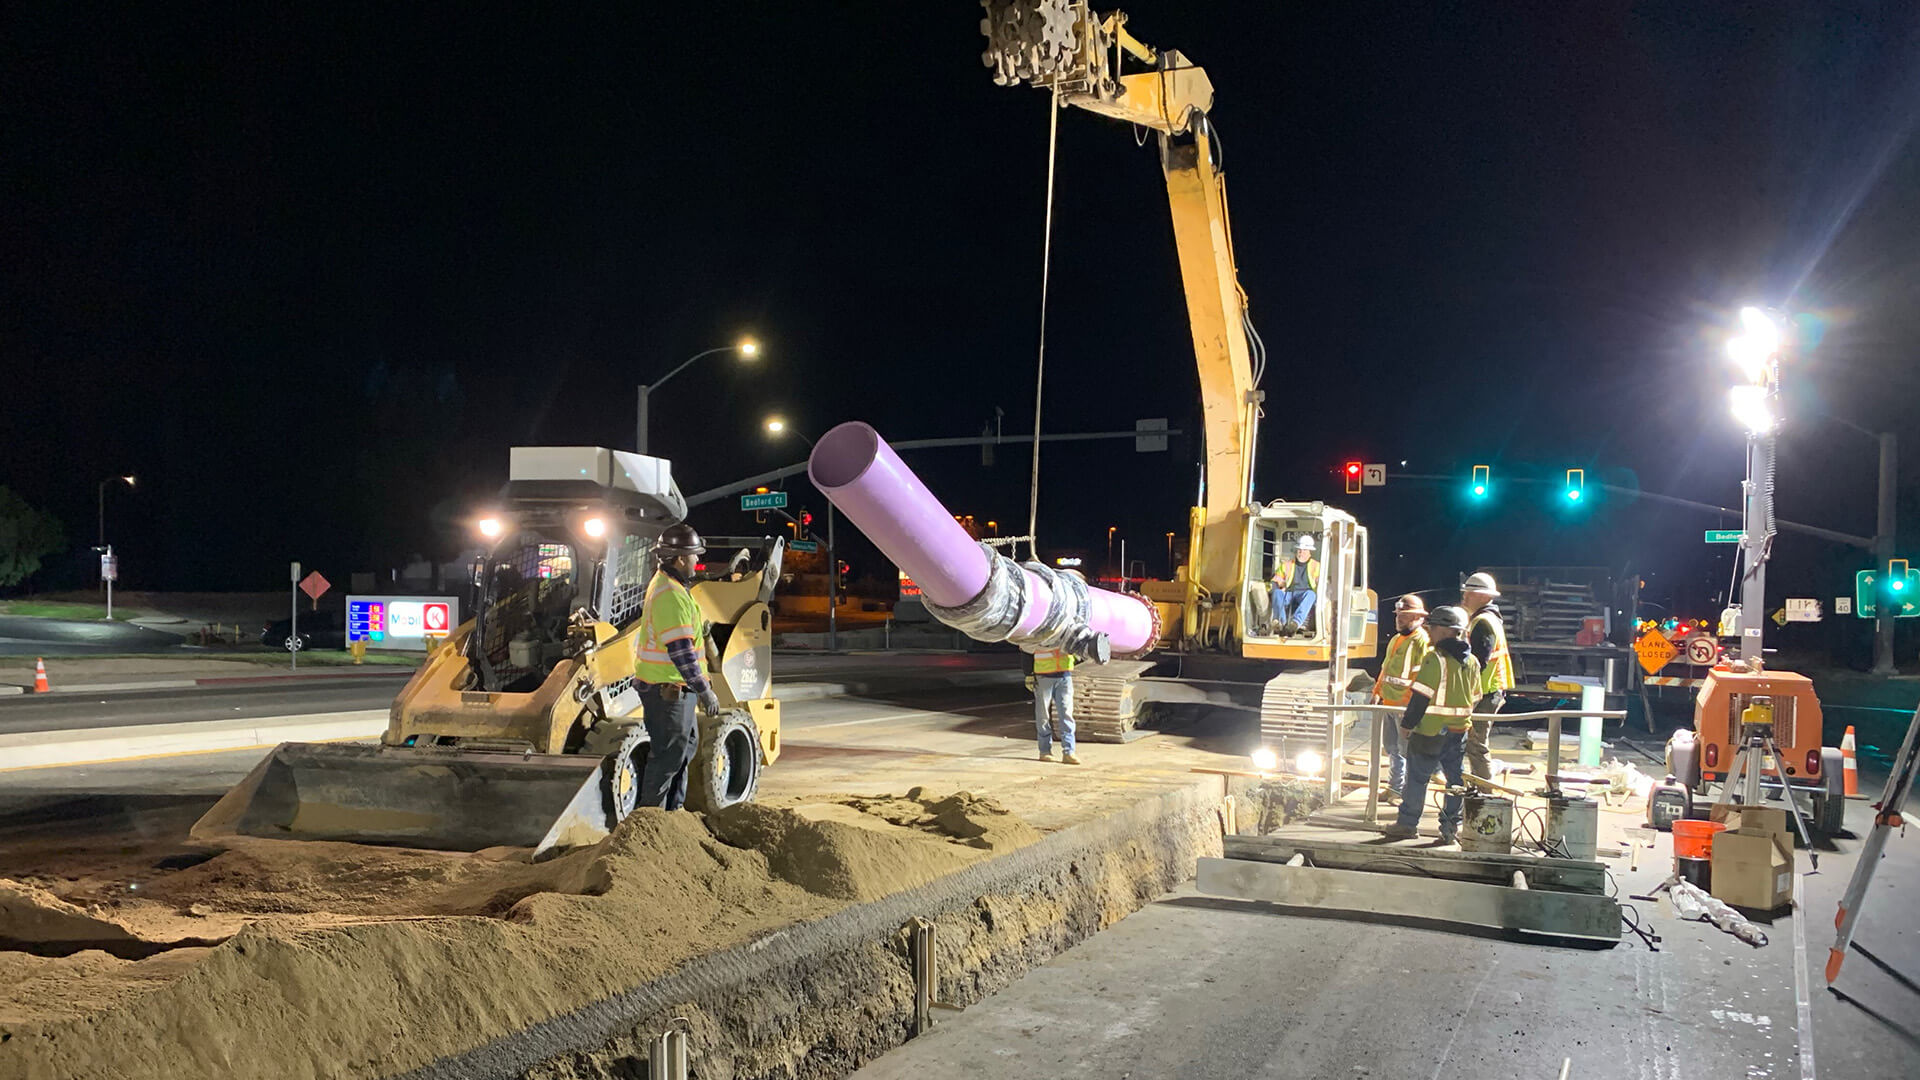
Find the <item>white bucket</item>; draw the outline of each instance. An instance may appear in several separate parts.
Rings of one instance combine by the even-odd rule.
[[[1546,817],[1546,842],[1550,848],[1556,840],[1563,845],[1567,856],[1575,859],[1594,860],[1597,854],[1598,803],[1591,799],[1572,796],[1560,796],[1549,800]]]
[[[1464,801],[1464,817],[1459,836],[1460,849],[1465,852],[1508,854],[1512,849],[1512,827],[1513,805],[1511,800],[1503,797],[1469,794]]]

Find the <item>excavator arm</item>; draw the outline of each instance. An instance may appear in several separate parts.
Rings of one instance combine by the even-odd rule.
[[[1183,637],[1194,640],[1200,597],[1237,595],[1247,573],[1243,542],[1250,499],[1261,392],[1256,388],[1264,355],[1248,318],[1246,298],[1237,280],[1228,207],[1217,139],[1207,116],[1213,104],[1213,87],[1205,72],[1176,50],[1150,48],[1127,32],[1124,12],[1101,15],[1070,0],[982,0],[988,48],[982,59],[1002,85],[1027,83],[1052,91],[1060,102],[1157,131],[1201,388],[1205,453],[1204,480],[1192,514]],[[1128,56],[1151,70],[1122,74],[1119,67]]]

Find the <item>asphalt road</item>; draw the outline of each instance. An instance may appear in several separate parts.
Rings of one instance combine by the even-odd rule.
[[[0,615],[0,655],[78,655],[161,652],[176,649],[183,641],[179,636],[119,621],[86,621]]]
[[[284,716],[383,708],[389,706],[410,671],[398,669],[392,676],[332,676],[306,681],[271,681],[251,685],[0,697],[0,733],[62,730]]]
[[[915,752],[980,754],[982,734],[996,738],[987,751],[1022,757],[1032,754],[1031,703],[1022,686],[1017,684],[914,689],[861,698],[838,697],[785,703],[782,710],[785,753],[775,769],[801,768],[836,759],[870,762]],[[98,765],[29,769],[0,774],[0,866],[5,862],[8,829],[38,828],[56,820],[67,831],[123,830],[144,835],[183,829],[264,757],[259,749],[227,753],[199,753]],[[288,709],[289,713],[385,706],[396,688],[389,680],[344,680],[360,687],[324,687],[319,697],[310,683],[244,693],[251,706]],[[158,699],[184,711],[165,720],[223,718],[242,699],[225,690],[112,695],[111,705],[135,715]],[[122,716],[99,719],[100,724],[139,722]],[[349,693],[368,695],[356,707]],[[100,707],[96,698],[82,703]]]
[[[1909,1078],[1920,1046],[1920,998],[1859,956],[1849,958],[1838,985],[1854,1002],[1827,991],[1822,974],[1837,898],[1851,872],[1858,841],[1846,840],[1803,880],[1810,1056],[1802,1056],[1793,919],[1782,916],[1766,927],[1770,943],[1755,950],[1704,924],[1680,922],[1658,905],[1639,903],[1639,913],[1664,939],[1657,954],[1630,936],[1613,950],[1588,951],[1289,911],[1259,903],[1200,896],[1189,886],[1144,908],[855,1074],[853,1080],[960,1080],[980,1075],[1217,1080],[1356,1077],[1431,1078],[1556,1077],[1565,1062],[1578,1080],[1731,1080],[1735,1078]],[[1920,940],[1910,898],[1920,883],[1920,841],[1894,839],[1861,918],[1858,940],[1910,975],[1920,975]],[[1644,859],[1636,875],[1613,865],[1625,894],[1649,889],[1663,870]],[[1853,801],[1848,824],[1862,832],[1871,811]]]

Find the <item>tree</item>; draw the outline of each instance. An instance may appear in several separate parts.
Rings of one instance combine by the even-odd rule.
[[[62,525],[53,515],[33,508],[8,488],[0,486],[0,589],[15,586],[40,569],[44,557],[62,551],[66,542]]]

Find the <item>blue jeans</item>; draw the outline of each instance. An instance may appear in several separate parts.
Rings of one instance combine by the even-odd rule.
[[[1035,720],[1039,751],[1042,755],[1051,754],[1052,738],[1052,727],[1049,723],[1049,706],[1053,707],[1057,720],[1060,742],[1064,753],[1071,754],[1075,748],[1075,727],[1072,715],[1072,677],[1041,674],[1035,676]]]
[[[1442,772],[1449,787],[1463,786],[1464,730],[1448,730],[1437,736],[1414,735],[1407,745],[1407,786],[1401,789],[1403,794],[1396,822],[1404,828],[1416,828],[1424,811],[1429,782],[1436,768]],[[1450,793],[1445,796],[1439,822],[1439,831],[1444,835],[1456,835],[1463,816],[1463,795]]]
[[[1304,625],[1315,607],[1317,593],[1311,590],[1301,591],[1289,591],[1277,586],[1271,586],[1271,600],[1274,620],[1278,625],[1293,621]]]
[[[1377,713],[1373,722],[1383,726],[1382,752],[1388,771],[1387,787],[1394,791],[1405,792],[1403,785],[1406,779],[1407,761],[1401,745],[1401,735],[1398,724],[1399,717]]]

